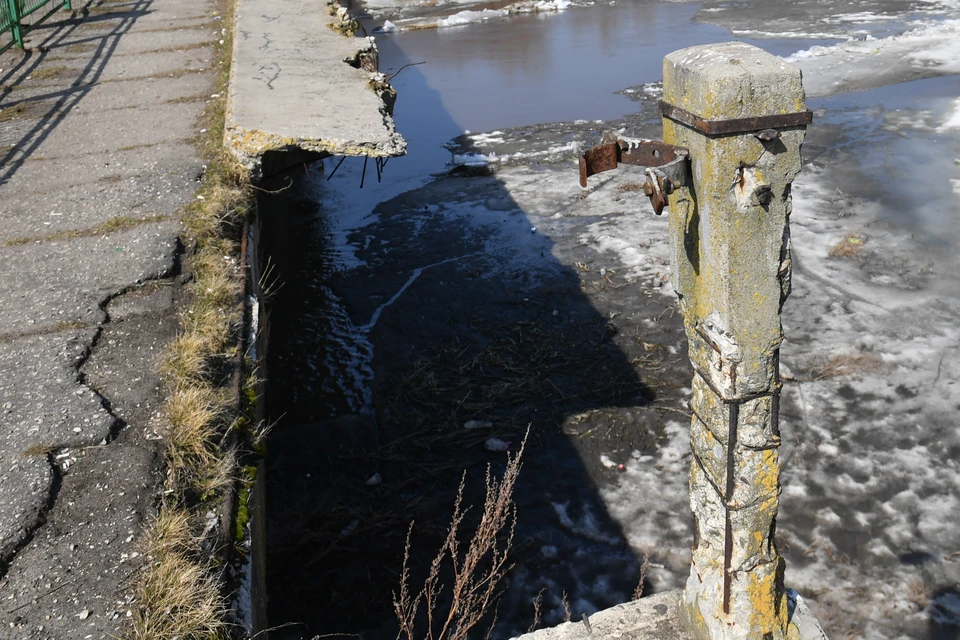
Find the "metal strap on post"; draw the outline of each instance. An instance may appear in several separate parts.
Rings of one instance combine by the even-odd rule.
[[[766,130],[778,130],[783,128],[810,125],[813,120],[813,112],[809,110],[789,113],[745,118],[714,120],[708,120],[660,99],[659,108],[662,116],[687,126],[709,136],[722,136],[756,132]]]

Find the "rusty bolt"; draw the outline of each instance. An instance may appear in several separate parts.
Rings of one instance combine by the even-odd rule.
[[[652,197],[655,191],[653,185],[649,182],[645,182],[643,185],[643,191],[647,197]]]

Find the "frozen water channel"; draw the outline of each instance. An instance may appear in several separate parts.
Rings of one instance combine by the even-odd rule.
[[[389,20],[400,29],[379,37],[382,70],[405,68],[395,77],[397,126],[410,142],[410,156],[389,161],[382,176],[358,159],[298,169],[276,179],[279,188],[292,178],[297,188],[263,198],[274,227],[269,234],[279,287],[271,303],[270,402],[278,423],[268,472],[270,621],[292,637],[359,632],[366,638],[394,637],[390,606],[408,521],[416,519],[425,561],[442,532],[462,470],[474,499],[486,464],[501,471],[505,457],[482,446],[491,435],[514,443],[533,425],[519,492],[517,561],[500,612],[498,635],[523,632],[534,622],[532,600],[542,591],[541,625],[563,621],[565,598],[575,617],[628,599],[639,578],[639,559],[648,553],[647,593],[683,586],[693,534],[687,504],[689,371],[669,277],[666,220],[654,217],[629,168],[596,178],[584,193],[576,182],[575,156],[610,128],[645,137],[661,137],[656,105],[663,55],[688,45],[743,39],[801,65],[815,117],[804,148],[805,166],[793,189],[794,288],[784,310],[783,492],[778,530],[789,586],[800,590],[833,638],[957,638],[960,606],[960,259],[960,6],[950,2],[607,2],[509,16],[507,4],[390,3],[370,7],[369,30]],[[420,27],[460,15],[465,26]],[[480,430],[462,428],[469,419],[491,423]]]

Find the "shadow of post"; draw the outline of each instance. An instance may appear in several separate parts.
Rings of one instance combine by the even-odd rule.
[[[633,327],[620,327],[614,309],[661,314],[667,302],[641,294],[639,284],[605,287],[603,277],[554,257],[560,242],[570,251],[579,243],[577,237],[551,238],[531,228],[535,225],[498,175],[450,175],[387,193],[364,224],[335,239],[338,195],[320,166],[298,168],[265,180],[263,189],[293,188],[260,196],[261,262],[271,261],[274,286],[269,306],[268,412],[278,423],[267,446],[267,577],[270,624],[300,623],[270,634],[272,638],[308,638],[316,634],[361,633],[364,638],[396,638],[391,597],[398,584],[408,523],[416,521],[412,550],[414,583],[422,575],[444,537],[461,475],[466,474],[466,504],[481,508],[486,466],[499,476],[504,470],[505,454],[487,451],[484,443],[492,436],[517,445],[529,425],[530,440],[514,498],[518,511],[513,572],[499,614],[502,633],[525,632],[535,617],[532,600],[543,590],[543,625],[563,621],[563,599],[576,618],[630,599],[640,579],[640,563],[600,495],[601,485],[616,482],[617,462],[656,451],[664,430],[664,414],[650,406],[658,398],[642,374],[652,344]],[[397,125],[415,147],[417,126],[461,131],[415,66],[404,71]],[[689,371],[682,357],[658,374],[678,388],[689,384]],[[332,180],[358,182],[361,160],[350,159]],[[680,341],[680,316],[663,321],[662,333]],[[417,94],[417,113],[403,114],[403,100]],[[347,245],[356,259],[349,269],[339,268]],[[572,184],[578,179],[574,168],[542,168],[567,173]],[[585,245],[576,251],[598,258],[599,249]],[[469,420],[490,424],[468,430]],[[367,484],[375,471],[383,484]],[[367,190],[377,177],[367,172]],[[376,419],[356,414],[372,409]],[[367,424],[374,432],[357,435]]]
[[[941,586],[932,594],[928,607],[930,614],[928,640],[960,640],[960,585]]]

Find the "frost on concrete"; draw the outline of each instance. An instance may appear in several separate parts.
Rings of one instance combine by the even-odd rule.
[[[256,175],[270,172],[270,167],[264,165],[265,155],[271,152],[292,152],[299,160],[305,156],[323,157],[334,155],[393,157],[405,154],[407,144],[396,131],[391,113],[394,94],[384,75],[376,72],[377,52],[372,38],[353,38],[355,24],[346,17],[344,10],[290,0],[267,0],[255,3],[242,0],[237,4],[234,48],[225,129],[225,144],[242,164]]]

